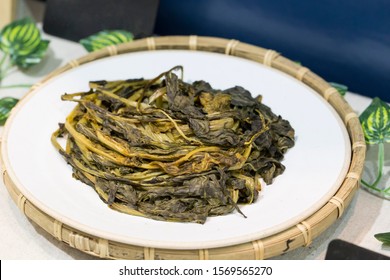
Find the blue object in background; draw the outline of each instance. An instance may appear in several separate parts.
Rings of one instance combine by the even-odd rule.
[[[368,0],[285,1],[277,0],[272,1],[252,0],[160,0],[159,8],[154,32],[159,35],[189,35],[214,36],[237,40],[275,50],[291,60],[299,61],[305,66],[328,81],[335,82],[347,85],[350,91],[372,97],[377,96],[390,103],[390,1]]]

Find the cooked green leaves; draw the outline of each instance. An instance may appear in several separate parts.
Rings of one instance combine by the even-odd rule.
[[[98,50],[111,45],[116,45],[118,44],[132,41],[134,37],[132,33],[124,30],[105,30],[100,32],[99,32],[88,37],[80,40],[80,42],[88,52],[90,52]]]
[[[243,215],[238,205],[254,203],[261,189],[260,178],[270,185],[276,176],[282,174],[285,168],[281,162],[286,151],[294,145],[294,131],[289,122],[274,114],[269,107],[261,103],[261,97],[253,98],[247,90],[238,86],[224,90],[214,89],[206,82],[185,83],[174,72],[183,68],[175,67],[152,79],[136,79],[113,81],[90,81],[90,91],[63,95],[62,100],[78,102],[76,107],[53,135],[52,142],[66,161],[73,169],[74,177],[93,187],[104,202],[114,209],[129,214],[167,221],[204,223],[209,216],[224,215],[236,210]],[[66,149],[59,145],[56,138],[67,136]]]

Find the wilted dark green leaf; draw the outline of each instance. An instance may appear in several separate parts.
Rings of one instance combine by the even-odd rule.
[[[257,199],[260,188],[259,178],[270,184],[276,176],[282,174],[285,168],[281,162],[286,151],[294,145],[294,131],[288,121],[273,113],[270,108],[260,102],[261,98],[255,98],[246,90],[239,86],[224,90],[214,89],[204,81],[186,83],[172,72],[182,67],[176,67],[163,73],[154,79],[136,79],[117,81],[100,81],[90,82],[90,90],[82,93],[63,95],[63,100],[77,101],[77,106],[54,134],[52,140],[54,145],[73,168],[74,177],[94,188],[104,202],[114,209],[129,214],[167,221],[204,223],[209,216],[224,215],[236,210],[244,216],[237,205],[253,203]],[[64,134],[68,134],[66,152],[55,140]]]
[[[345,96],[346,92],[348,91],[348,87],[345,85],[333,82],[328,83],[332,86],[337,89],[337,91],[341,94],[339,95]]]
[[[88,52],[90,52],[98,50],[111,45],[116,45],[118,44],[132,41],[134,37],[132,33],[122,30],[105,30],[100,32],[99,32],[88,37],[80,40],[80,42]]]
[[[386,245],[390,245],[390,232],[385,232],[387,233],[379,233],[374,235],[374,237],[378,240],[382,242]]]
[[[39,30],[33,21],[29,18],[26,18],[14,21],[3,28],[0,34],[0,49],[6,54],[10,55],[11,61],[16,65],[22,67],[27,67],[39,63],[44,55],[48,47],[49,41],[41,39],[41,35]]]
[[[8,117],[13,107],[17,104],[18,101],[19,100],[11,97],[0,98],[0,125],[4,125],[4,124]]]
[[[366,142],[369,144],[375,144],[387,142],[390,142],[390,107],[387,103],[376,97],[360,116],[359,118],[364,132]]]

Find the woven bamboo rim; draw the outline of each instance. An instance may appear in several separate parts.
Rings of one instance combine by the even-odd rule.
[[[181,259],[185,260],[192,259],[236,259],[265,259],[282,254],[302,246],[307,246],[341,216],[351,201],[358,187],[364,164],[366,148],[363,134],[358,116],[343,98],[338,94],[337,90],[311,71],[284,57],[275,51],[232,40],[212,37],[184,36],[168,36],[164,37],[151,37],[115,46],[108,47],[72,61],[52,73],[32,87],[30,92],[39,87],[52,78],[64,72],[83,64],[102,58],[125,53],[150,50],[150,51],[171,49],[214,52],[239,57],[257,62],[279,70],[301,81],[322,96],[337,112],[346,126],[351,142],[352,155],[348,172],[339,188],[331,199],[316,212],[296,225],[276,234],[258,240],[226,247],[190,250],[179,250],[143,247],[116,242],[91,235],[62,223],[45,213],[29,201],[20,191],[8,173],[2,157],[2,171],[4,183],[14,201],[26,216],[60,241],[88,254],[102,258],[111,259]]]

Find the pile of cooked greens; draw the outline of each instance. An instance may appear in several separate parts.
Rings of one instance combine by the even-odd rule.
[[[235,210],[242,214],[237,204],[249,204],[255,201],[261,188],[260,177],[268,184],[286,168],[280,163],[286,151],[294,145],[294,131],[288,121],[274,114],[269,107],[261,103],[261,97],[253,98],[247,90],[239,86],[223,90],[213,89],[206,81],[185,82],[174,73],[183,72],[182,66],[177,66],[152,79],[138,79],[111,81],[94,81],[89,83],[90,91],[62,95],[62,100],[78,102],[76,106],[66,119],[52,135],[52,144],[72,167],[74,177],[94,188],[102,200],[113,209],[129,214],[167,221],[204,223],[208,216],[224,215]],[[62,148],[57,139],[66,136],[66,146]]]

